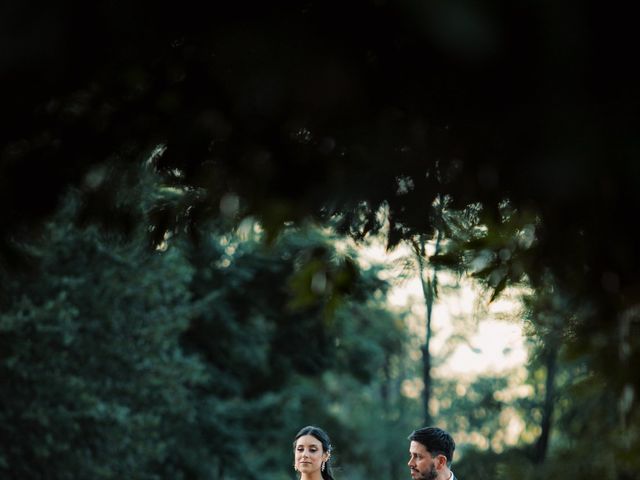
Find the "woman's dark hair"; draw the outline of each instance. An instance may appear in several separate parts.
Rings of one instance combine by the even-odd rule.
[[[295,436],[293,444],[295,446],[298,439],[303,436],[307,435],[311,435],[321,442],[324,452],[331,454],[332,452],[332,448],[329,436],[325,431],[318,427],[314,426],[305,426]],[[325,468],[321,473],[323,480],[335,480],[332,473],[331,464],[331,457],[330,455],[325,464]]]

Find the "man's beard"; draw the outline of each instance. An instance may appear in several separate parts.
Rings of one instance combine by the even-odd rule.
[[[437,477],[437,470],[436,472],[435,464],[432,463],[429,471],[425,473],[422,473],[420,479],[418,480],[435,480]]]

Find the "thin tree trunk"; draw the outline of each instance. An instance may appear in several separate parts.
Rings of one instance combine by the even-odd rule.
[[[425,265],[426,251],[424,238],[420,236],[420,244],[414,243],[414,248],[418,264],[421,284],[426,307],[426,319],[425,342],[421,348],[423,364],[423,382],[424,386],[423,395],[423,412],[425,425],[431,425],[433,420],[431,415],[429,406],[432,388],[432,379],[431,372],[432,360],[430,350],[430,345],[432,334],[432,319],[433,307],[437,289],[437,267],[433,267],[432,275],[430,276]],[[438,255],[442,236],[441,231],[439,230],[436,238],[434,255]]]
[[[393,385],[392,386],[393,381],[391,373],[391,359],[389,354],[385,353],[383,365],[383,380],[380,389],[381,398],[384,415],[383,421],[389,425],[391,421],[391,393]],[[392,456],[388,456],[386,468],[387,467],[389,478],[393,478],[396,466],[393,460]]]
[[[536,464],[542,464],[545,460],[547,455],[549,440],[551,433],[555,396],[555,378],[557,370],[557,348],[551,347],[546,354],[545,362],[547,371],[545,391],[545,398],[543,408],[543,414],[541,424],[541,433],[535,445],[534,460]]]

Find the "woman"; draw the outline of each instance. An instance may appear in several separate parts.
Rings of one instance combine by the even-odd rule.
[[[331,444],[327,433],[318,427],[312,426],[308,426],[301,429],[295,437],[294,444],[294,468],[300,475],[300,480],[334,480],[332,473],[330,464],[331,452]]]

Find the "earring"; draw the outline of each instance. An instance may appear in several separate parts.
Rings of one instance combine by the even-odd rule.
[[[322,462],[321,471],[323,471],[324,473],[325,467],[325,463],[324,461]]]
[[[297,465],[294,464],[293,467],[294,471],[298,471]]]

